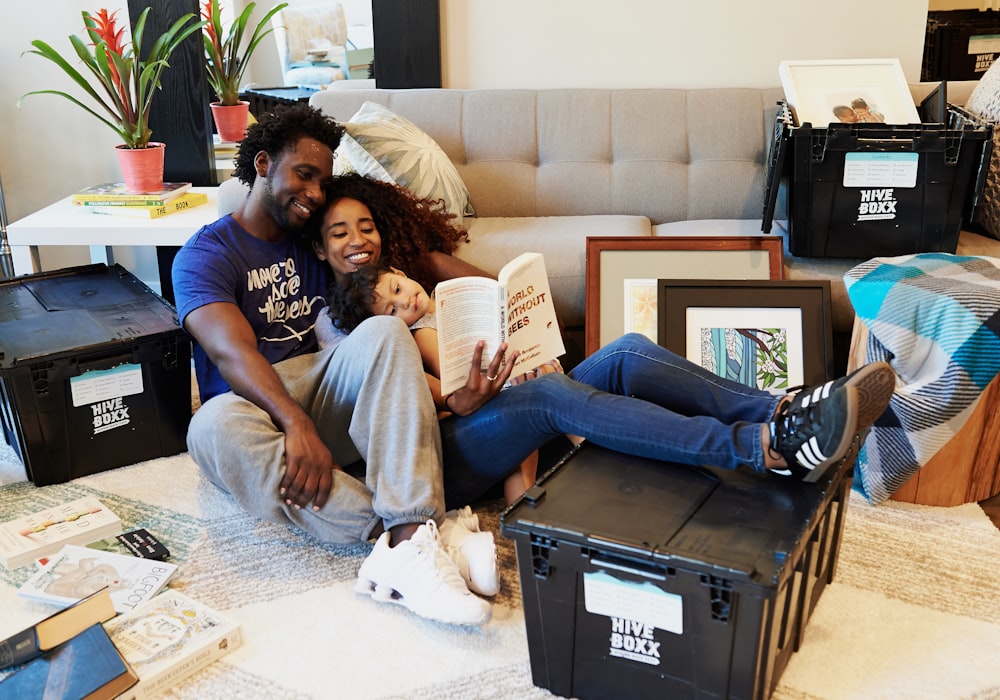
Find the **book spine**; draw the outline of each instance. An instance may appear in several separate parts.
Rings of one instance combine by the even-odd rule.
[[[98,206],[142,206],[161,207],[169,204],[171,200],[138,198],[126,198],[115,196],[104,198],[98,197],[77,198],[73,198],[73,205],[87,207]]]
[[[11,666],[24,663],[41,654],[35,629],[31,627],[20,632],[0,642],[0,670]]]
[[[242,628],[238,626],[225,634],[211,639],[199,649],[193,651],[176,665],[156,677],[146,681],[140,676],[140,682],[118,700],[145,700],[156,696],[168,688],[172,688],[181,682],[220,659],[231,651],[241,646],[243,641]]]

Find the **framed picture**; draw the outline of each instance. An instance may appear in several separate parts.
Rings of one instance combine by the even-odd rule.
[[[588,237],[586,255],[586,294],[585,351],[587,355],[627,332],[640,332],[657,341],[657,280],[669,278],[756,280],[783,279],[783,239],[779,236],[757,236]]]
[[[829,280],[809,281],[776,280],[754,281],[660,279],[658,283],[658,343],[716,374],[762,389],[784,390],[794,386],[822,384],[833,375],[831,286]]]
[[[898,59],[855,59],[851,60],[822,60],[782,61],[779,65],[779,74],[787,102],[798,125],[809,123],[820,128],[832,122],[905,124],[920,123],[920,118]]]

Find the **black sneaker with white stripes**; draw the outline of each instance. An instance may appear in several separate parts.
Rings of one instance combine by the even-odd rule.
[[[783,457],[788,467],[771,469],[774,473],[797,477],[807,482],[813,482],[821,478],[828,468],[841,460],[850,448],[858,427],[858,388],[849,382],[833,381],[798,392],[790,401],[782,402],[770,424],[770,449]]]

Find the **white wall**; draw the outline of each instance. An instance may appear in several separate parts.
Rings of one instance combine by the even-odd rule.
[[[782,59],[899,58],[909,81],[919,80],[927,6],[916,0],[838,0],[832,3],[809,0],[716,0],[710,3],[685,0],[507,0],[498,3],[481,0],[441,0],[444,82],[447,87],[767,87],[780,85],[776,68]]]
[[[682,0],[520,0],[441,0],[442,47],[445,87],[642,87],[777,86],[777,63],[783,59],[899,56],[908,80],[918,81],[927,4],[913,0],[839,0],[833,4],[799,0],[718,0],[712,4]],[[87,0],[49,0],[19,3],[18,12],[6,12],[0,28],[0,93],[7,102],[0,111],[0,169],[9,217],[13,221],[93,183],[121,178],[112,151],[116,139],[112,131],[64,100],[48,96],[31,97],[17,110],[17,97],[32,89],[68,87],[68,82],[56,68],[36,56],[18,57],[38,37],[61,49],[70,49],[67,35],[82,32],[81,9],[125,7],[125,0],[107,0],[97,5]],[[274,40],[267,39],[253,59],[251,81],[277,85]],[[115,250],[117,259],[148,283],[156,279],[155,260],[146,249]],[[88,262],[86,249],[62,249],[44,248],[42,264],[47,269]],[[258,0],[258,12],[271,3]],[[316,0],[292,0],[299,5]]]

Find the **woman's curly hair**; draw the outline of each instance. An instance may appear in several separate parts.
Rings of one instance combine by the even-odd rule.
[[[327,295],[328,312],[335,327],[349,334],[363,321],[375,314],[370,308],[376,299],[375,288],[382,275],[391,272],[390,266],[381,262],[363,267],[344,276],[340,283],[330,285]]]
[[[292,105],[279,105],[274,111],[262,115],[258,122],[249,127],[234,159],[234,176],[248,186],[252,186],[257,176],[255,160],[257,154],[263,150],[275,161],[279,161],[286,151],[304,137],[312,138],[326,145],[334,152],[338,147],[344,128],[319,110],[304,103],[296,103]]]
[[[370,211],[381,238],[381,262],[404,271],[406,275],[428,290],[433,288],[438,280],[431,269],[428,253],[437,252],[452,254],[462,242],[468,242],[468,232],[453,223],[455,216],[446,210],[442,201],[416,198],[408,189],[353,173],[332,177],[326,184],[327,208],[342,198],[356,199],[366,205]],[[321,232],[322,216],[314,216],[304,231],[314,245],[323,245]]]

